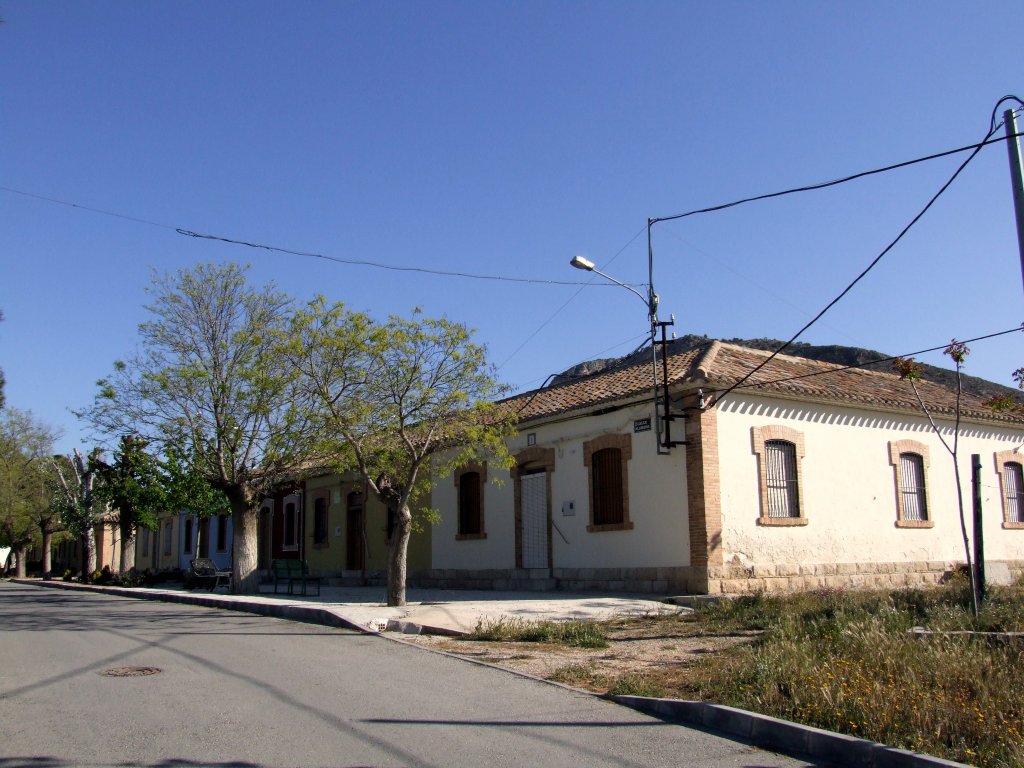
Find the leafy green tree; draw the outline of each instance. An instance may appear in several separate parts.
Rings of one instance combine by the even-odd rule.
[[[244,268],[234,264],[209,264],[155,277],[151,286],[150,320],[139,325],[141,350],[132,360],[117,363],[111,376],[99,382],[100,390],[92,406],[80,414],[106,434],[134,433],[177,457],[228,499],[233,520],[233,589],[247,594],[258,591],[257,534],[260,501],[283,479],[300,468],[307,445],[307,413],[294,377],[274,352],[281,334],[287,331],[293,301],[271,285],[255,288],[248,286]]]
[[[227,497],[221,490],[212,486],[208,480],[196,470],[193,462],[187,461],[177,454],[174,446],[169,446],[166,453],[159,463],[164,497],[165,511],[174,511],[187,510],[200,518],[213,517],[223,514],[229,514],[231,510]],[[199,548],[197,541],[197,553]]]
[[[124,573],[134,568],[135,537],[139,527],[155,530],[160,513],[166,509],[167,499],[164,480],[158,460],[146,450],[148,444],[141,438],[134,435],[123,435],[110,463],[97,459],[97,470],[100,481],[95,496],[108,505],[113,515],[105,522],[118,526],[120,546],[120,571]]]
[[[388,605],[405,605],[408,542],[414,526],[413,502],[424,495],[433,480],[470,461],[486,458],[495,466],[508,465],[509,459],[504,439],[514,431],[514,415],[494,405],[501,390],[486,359],[484,348],[472,342],[470,329],[446,319],[420,318],[418,310],[410,320],[392,315],[386,324],[378,324],[365,315],[319,298],[297,313],[280,355],[292,365],[304,389],[303,400],[314,414],[317,455],[330,461],[342,472],[356,471],[385,506],[396,510],[396,528],[388,554]]]
[[[49,459],[57,432],[34,418],[31,412],[11,408],[0,411],[0,545],[10,547],[16,559],[16,573],[24,577],[27,551],[34,543],[43,543],[44,571],[49,572],[49,555],[52,514],[50,510]]]

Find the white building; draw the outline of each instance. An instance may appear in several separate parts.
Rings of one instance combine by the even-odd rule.
[[[662,456],[656,451],[650,362],[612,369],[517,397],[506,404],[520,411],[520,433],[508,444],[517,464],[511,471],[483,466],[466,467],[437,483],[431,501],[443,518],[433,531],[430,577],[419,582],[437,586],[712,593],[842,586],[894,586],[934,582],[965,560],[952,461],[918,405],[910,384],[889,373],[854,369],[781,355],[721,402],[713,397],[767,358],[767,353],[712,340],[694,349],[670,355],[668,363],[673,410],[683,414],[672,423],[673,438],[688,441]],[[1016,576],[1024,566],[1023,418],[991,412],[978,398],[963,397],[959,458],[969,532],[971,528],[971,454],[981,455],[986,561],[1005,565]],[[919,390],[947,441],[953,437],[954,393],[938,385],[919,381]]]

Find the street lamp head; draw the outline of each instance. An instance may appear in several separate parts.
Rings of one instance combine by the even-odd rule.
[[[581,256],[577,255],[570,261],[570,265],[578,269],[589,271],[593,271],[595,268],[595,263]]]

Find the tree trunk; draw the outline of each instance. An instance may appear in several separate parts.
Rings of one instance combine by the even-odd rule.
[[[257,594],[259,590],[258,551],[258,536],[259,508],[250,508],[243,498],[231,498],[233,533],[233,580],[232,591],[236,594]]]
[[[41,526],[42,542],[42,563],[43,579],[50,580],[52,573],[52,538],[53,534],[48,525]]]
[[[388,554],[387,575],[387,606],[406,606],[407,553],[409,540],[412,530],[412,523],[411,514],[408,503],[403,503],[399,508],[396,528]]]
[[[88,579],[97,569],[95,528],[91,526],[87,528],[83,538],[84,576]]]
[[[16,578],[25,578],[27,574],[26,569],[26,548],[23,546],[18,546],[16,547],[12,547],[12,556],[16,558],[15,575]]]
[[[120,523],[120,573],[124,574],[130,572],[135,566],[135,553],[136,531],[134,526],[130,524]]]

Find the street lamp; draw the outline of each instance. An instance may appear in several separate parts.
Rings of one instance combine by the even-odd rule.
[[[653,282],[652,277],[648,283],[648,291],[646,297],[633,287],[599,270],[593,262],[582,256],[578,255],[570,260],[570,265],[578,269],[596,273],[611,282],[630,291],[644,302],[647,307],[650,326],[649,334],[652,351],[652,397],[654,405],[654,412],[656,447],[658,455],[665,455],[669,453],[670,444],[665,444],[662,439],[662,424],[659,405],[657,372],[658,368],[656,333],[658,326],[657,311],[659,299],[653,288]]]

